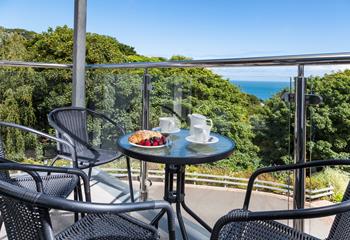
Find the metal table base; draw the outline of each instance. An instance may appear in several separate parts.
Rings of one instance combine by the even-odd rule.
[[[165,169],[164,200],[168,201],[171,204],[176,204],[176,210],[177,218],[183,239],[187,240],[188,238],[181,211],[181,207],[191,216],[206,229],[210,232],[212,231],[212,228],[206,223],[187,206],[185,202],[185,165],[177,165],[169,164],[171,165],[166,165]],[[166,212],[162,210],[162,211],[158,213],[156,217],[150,223],[158,228],[158,223],[161,218]],[[174,184],[173,184],[175,174],[176,176],[176,188],[174,191]]]

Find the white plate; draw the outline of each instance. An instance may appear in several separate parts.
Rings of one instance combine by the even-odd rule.
[[[197,144],[207,145],[212,144],[219,142],[219,139],[218,138],[214,136],[210,136],[209,140],[211,138],[212,138],[211,141],[205,142],[199,141],[193,138],[193,136],[189,135],[191,136],[187,136],[185,139],[189,142]]]
[[[164,132],[166,131],[161,131],[161,128],[159,127],[155,127],[157,128],[154,128],[151,130],[158,131],[163,134],[173,134],[177,133],[181,131],[181,129],[179,128],[173,129],[175,130]]]
[[[133,143],[129,142],[129,144],[136,147],[150,149],[154,149],[161,148],[167,146],[167,144],[160,145],[156,146],[146,146],[140,145]]]

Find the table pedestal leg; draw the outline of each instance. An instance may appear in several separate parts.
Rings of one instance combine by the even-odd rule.
[[[210,232],[212,232],[212,228],[205,222],[196,214],[184,203],[186,202],[182,202],[181,204],[184,210],[191,216],[199,223]]]
[[[206,229],[210,232],[212,231],[212,228],[206,223],[187,206],[184,200],[185,196],[185,166],[173,165],[166,165],[165,170],[164,195],[164,199],[170,203],[176,203],[176,210],[177,218],[183,239],[187,240],[188,238],[181,211],[181,207],[191,216]],[[161,218],[165,213],[162,209],[150,223],[158,228],[158,223]],[[174,182],[174,175],[176,175],[176,191],[174,191],[173,180]]]
[[[184,240],[188,240],[188,236],[186,230],[183,220],[183,218],[181,212],[181,205],[180,203],[176,203],[176,210],[177,218],[181,232],[183,239]]]

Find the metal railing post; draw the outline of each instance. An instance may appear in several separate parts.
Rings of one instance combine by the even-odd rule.
[[[151,76],[147,73],[149,72],[146,68],[143,76],[142,95],[142,125],[142,129],[149,129],[150,103],[151,78]],[[147,200],[148,196],[147,179],[148,175],[147,162],[141,161],[140,174],[140,197],[141,201],[143,201]]]
[[[295,117],[294,140],[294,159],[295,163],[305,163],[306,157],[306,103],[305,99],[306,93],[306,80],[304,76],[304,65],[300,64],[302,65],[298,65],[298,76],[295,82]],[[305,172],[304,168],[299,170],[295,170],[294,181],[293,205],[294,209],[300,209],[304,208],[305,198]],[[300,231],[304,230],[304,219],[294,219],[293,222],[293,227]]]
[[[85,107],[85,74],[86,60],[85,62],[86,56],[86,24],[87,4],[87,0],[75,0],[74,17],[74,35],[73,58],[73,75],[72,98],[72,106]]]

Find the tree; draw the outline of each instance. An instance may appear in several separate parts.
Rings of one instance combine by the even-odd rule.
[[[26,38],[14,31],[8,31],[7,29],[0,27],[0,59],[13,60],[26,60],[28,56],[28,53],[25,45],[26,43]]]
[[[259,154],[262,160],[262,165],[268,166],[271,165],[281,165],[290,163],[290,153],[292,153],[292,146],[293,125],[294,117],[293,113],[294,109],[289,109],[289,104],[281,100],[282,91],[266,101],[265,102],[262,110],[252,118],[252,123],[254,127],[256,134],[254,141],[255,145],[260,146],[260,152]]]
[[[312,143],[313,149],[313,157],[316,159],[339,158],[348,158],[350,154],[350,75],[350,70],[344,70],[346,71],[327,74],[323,77],[315,77],[310,79],[310,85],[313,85],[314,92],[323,97],[323,104],[319,106],[310,108],[313,131],[313,139]]]
[[[307,141],[307,155],[308,159],[311,153],[311,159],[349,158],[350,153],[350,146],[349,144],[350,136],[350,70],[328,74],[321,77],[312,77],[308,79],[308,90],[323,97],[323,104],[316,106],[309,106],[307,109]],[[261,151],[260,155],[265,165],[290,163],[288,148],[293,153],[293,146],[292,142],[294,122],[294,109],[292,108],[290,113],[288,105],[280,99],[281,92],[272,98],[266,101],[263,112],[257,115],[255,125],[260,127],[255,138],[255,144],[260,146]]]

